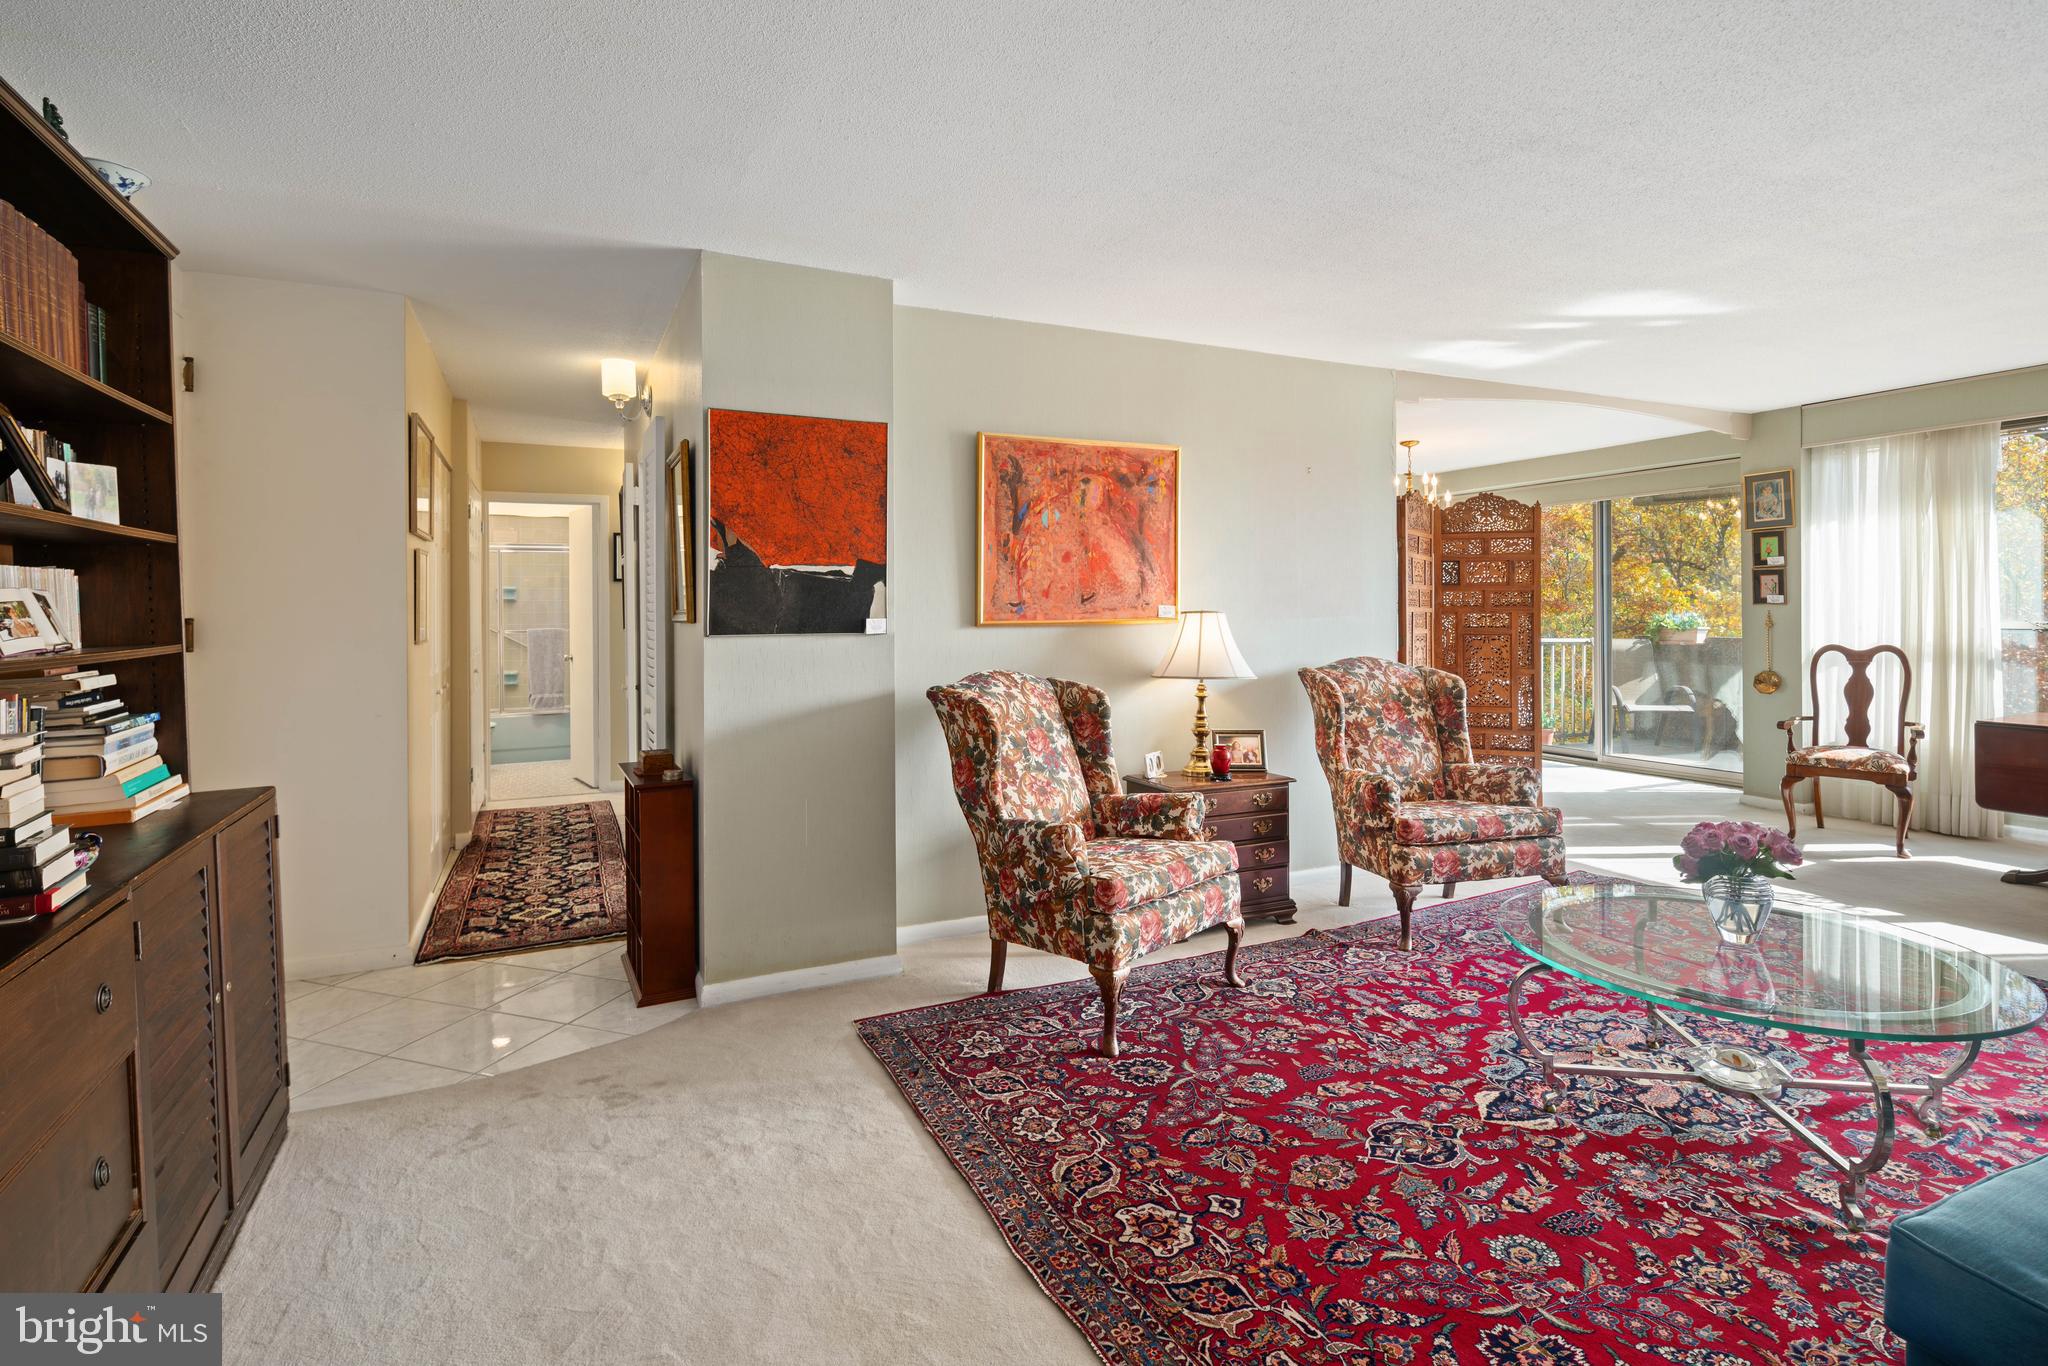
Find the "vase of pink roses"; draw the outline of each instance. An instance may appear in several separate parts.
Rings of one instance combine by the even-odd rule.
[[[1803,858],[1788,833],[1748,821],[1698,823],[1683,839],[1674,863],[1683,881],[1700,882],[1710,914],[1724,943],[1749,946],[1758,942],[1774,905],[1773,879],[1792,879],[1788,869],[1803,864]]]

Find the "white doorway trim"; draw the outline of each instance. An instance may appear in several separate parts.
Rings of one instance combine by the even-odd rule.
[[[622,790],[623,781],[612,761],[610,651],[610,594],[613,589],[611,539],[604,529],[608,525],[607,511],[615,499],[609,495],[506,492],[486,491],[483,495],[487,519],[492,504],[514,504],[573,506],[590,508],[591,542],[591,591],[584,609],[589,614],[594,642],[591,733],[594,741],[593,773],[576,775],[581,781],[592,782],[598,790]],[[480,575],[479,593],[489,592],[489,573]],[[484,542],[488,553],[488,525]]]

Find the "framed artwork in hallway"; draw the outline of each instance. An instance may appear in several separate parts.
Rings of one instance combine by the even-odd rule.
[[[668,520],[667,553],[668,602],[672,621],[689,623],[696,620],[694,517],[694,461],[690,442],[683,438],[667,462],[665,497]]]
[[[1744,508],[1746,524],[1751,531],[1787,528],[1796,525],[1795,495],[1792,470],[1786,469],[1744,475]]]
[[[436,444],[431,432],[419,414],[411,413],[408,419],[408,527],[411,536],[432,541],[435,527],[435,470]]]
[[[979,437],[978,625],[1131,624],[1178,619],[1178,523],[1180,488],[1179,446],[1078,440],[983,432]]]
[[[707,411],[708,634],[866,634],[883,615],[887,542],[888,424],[879,422],[715,409]]]

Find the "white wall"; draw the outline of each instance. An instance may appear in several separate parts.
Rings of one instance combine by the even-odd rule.
[[[1334,820],[1297,668],[1355,654],[1391,655],[1395,647],[1392,526],[1393,376],[1387,371],[912,308],[895,310],[895,423],[892,435],[891,604],[896,643],[895,752],[898,922],[912,924],[979,915],[984,903],[972,845],[950,784],[944,741],[924,690],[978,669],[1007,668],[1089,682],[1108,692],[1117,755],[1124,772],[1140,771],[1145,750],[1162,750],[1173,768],[1187,760],[1194,684],[1149,677],[1173,642],[1175,626],[976,627],[976,435],[984,430],[1181,445],[1181,607],[1223,609],[1257,680],[1211,684],[1210,724],[1266,729],[1271,768],[1296,776],[1290,834],[1295,869],[1335,864]],[[872,775],[857,772],[831,786],[867,792]]]
[[[406,707],[407,579],[400,543],[405,539],[405,303],[398,295],[201,273],[176,273],[178,353],[196,357],[197,392],[179,395],[180,544],[186,611],[196,619],[197,649],[186,658],[193,786],[276,785],[280,803],[283,950],[288,972],[305,976],[399,961],[407,952]]]

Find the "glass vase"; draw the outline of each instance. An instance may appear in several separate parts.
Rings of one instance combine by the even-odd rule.
[[[1774,889],[1770,880],[1754,874],[1738,873],[1718,876],[1708,879],[1703,888],[1706,904],[1722,940],[1733,945],[1751,946],[1760,942],[1764,928],[1773,908]]]

